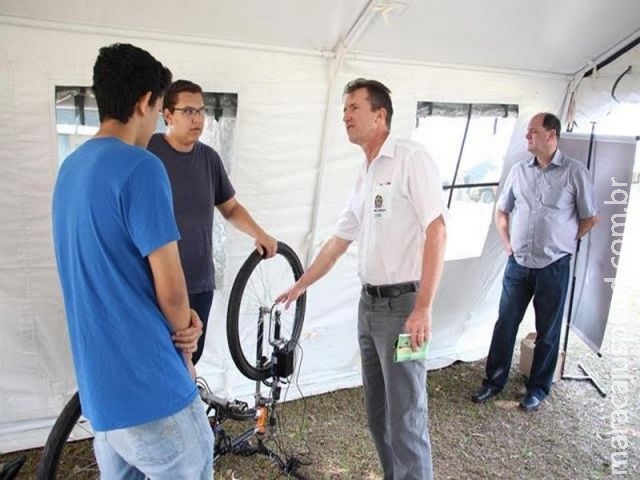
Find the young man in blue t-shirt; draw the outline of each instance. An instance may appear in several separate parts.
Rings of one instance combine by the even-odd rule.
[[[171,72],[147,52],[129,44],[115,44],[101,49],[94,67],[93,88],[101,121],[98,133],[67,157],[60,169],[53,196],[53,231],[56,257],[63,293],[76,375],[83,413],[90,421],[95,432],[94,448],[102,478],[117,479],[211,479],[213,474],[213,436],[192,376],[193,366],[189,358],[201,333],[201,322],[189,306],[187,292],[177,247],[179,236],[173,213],[171,190],[165,169],[159,159],[144,148],[154,130],[164,94],[171,81]]]

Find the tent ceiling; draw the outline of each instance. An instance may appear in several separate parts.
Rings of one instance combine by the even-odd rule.
[[[405,59],[412,61],[490,68],[527,70],[569,74],[574,73],[621,42],[640,34],[640,0],[561,0],[539,0],[535,2],[524,0],[373,0],[378,12],[364,32],[351,47],[351,54]],[[193,0],[185,3],[166,0],[143,1],[115,0],[108,2],[92,2],[84,0],[46,1],[3,0],[0,6],[0,15],[44,21],[111,29],[115,31],[135,30],[158,34],[188,36],[210,41],[236,42],[305,50],[310,52],[333,51],[370,2],[366,0],[278,0],[269,2],[258,0]],[[399,4],[407,8],[391,11],[383,18],[384,5]]]

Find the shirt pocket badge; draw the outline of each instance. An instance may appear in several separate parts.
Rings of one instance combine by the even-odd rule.
[[[371,201],[371,211],[374,219],[384,219],[391,216],[391,204],[392,206],[391,197],[391,184],[387,182],[387,183],[377,185],[374,189]]]

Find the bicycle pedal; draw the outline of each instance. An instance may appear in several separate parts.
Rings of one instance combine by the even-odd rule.
[[[237,400],[232,400],[234,401],[229,402],[227,406],[228,410],[229,410],[236,413],[241,414],[248,410],[248,404],[245,402]]]

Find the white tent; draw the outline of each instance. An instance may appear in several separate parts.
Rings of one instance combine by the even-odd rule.
[[[341,91],[344,84],[355,77],[378,78],[391,88],[395,108],[393,134],[410,137],[415,126],[417,101],[517,104],[520,110],[504,162],[505,168],[524,153],[523,134],[530,115],[546,109],[564,115],[571,104],[578,110],[585,82],[579,83],[582,73],[640,36],[640,3],[636,0],[574,0],[529,2],[522,0],[404,0],[277,0],[273,2],[234,0],[171,2],[166,0],[93,2],[82,1],[3,0],[0,6],[0,85],[4,102],[0,112],[3,169],[0,186],[0,452],[42,445],[50,427],[75,386],[51,238],[50,199],[58,165],[55,102],[56,85],[91,85],[91,69],[99,47],[116,42],[130,42],[148,50],[172,70],[174,77],[191,79],[210,91],[238,93],[238,109],[231,177],[240,199],[266,229],[294,248],[304,262],[315,254],[321,241],[331,233],[361,159],[361,152],[347,141],[341,122]],[[486,227],[467,234],[482,237],[482,252],[472,257],[448,261],[436,306],[430,368],[442,367],[456,360],[476,360],[487,354],[504,258],[493,229]],[[354,247],[331,273],[310,290],[302,340],[304,358],[298,384],[306,396],[361,383],[354,323],[358,290]],[[250,240],[229,229],[223,287],[217,291],[206,352],[200,370],[218,393],[230,396],[247,395],[253,386],[236,371],[227,351],[224,322],[229,289],[240,264],[253,248]],[[569,93],[578,85],[573,105]],[[639,97],[637,81],[630,94]]]

